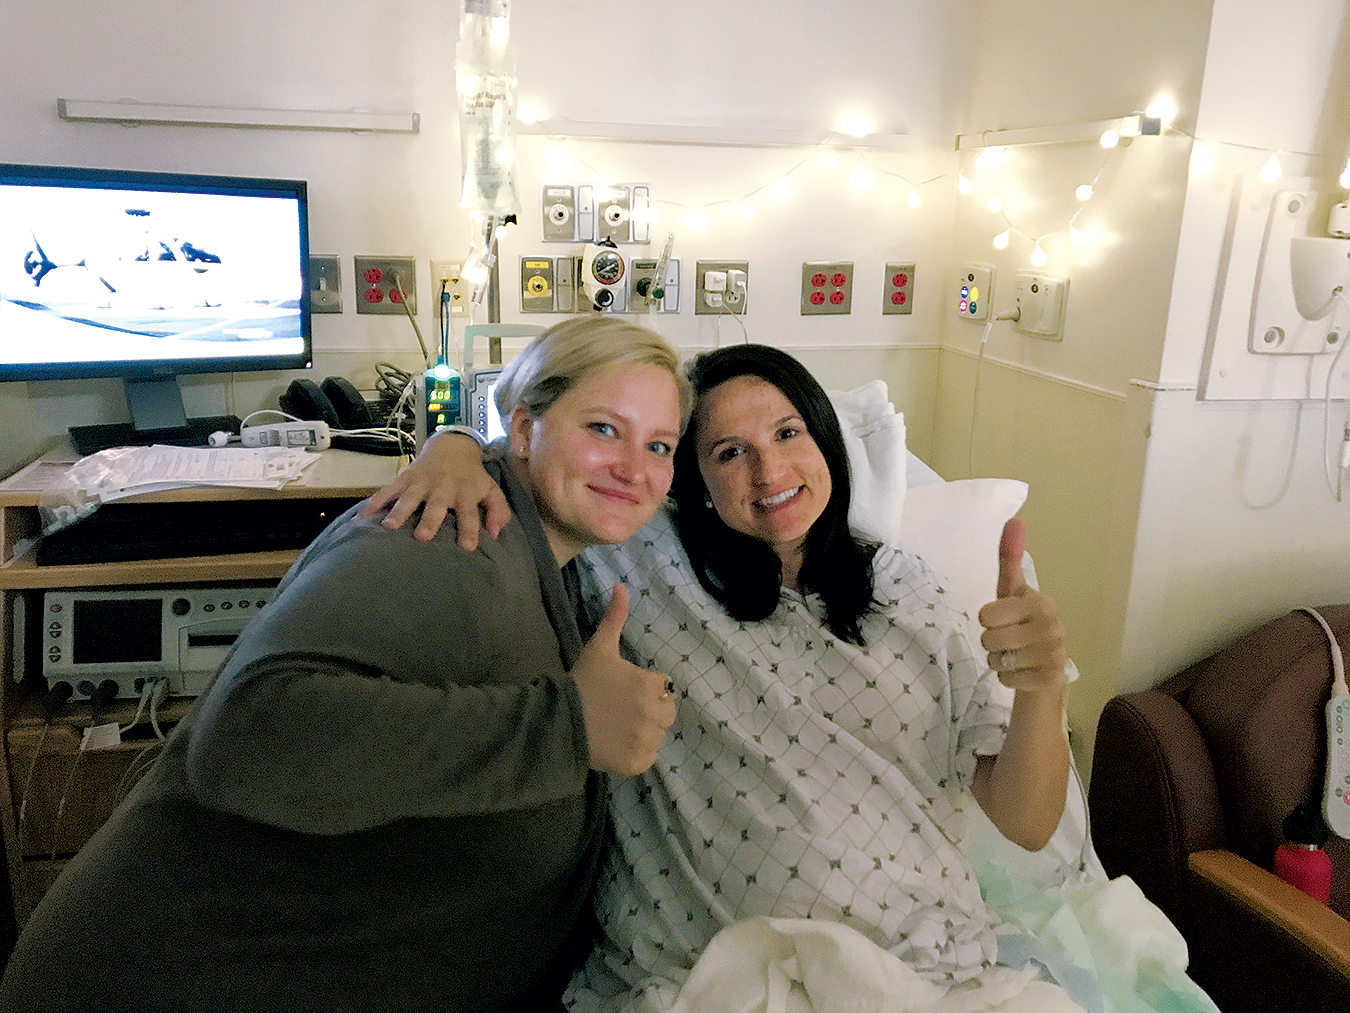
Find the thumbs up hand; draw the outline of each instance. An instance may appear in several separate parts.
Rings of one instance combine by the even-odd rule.
[[[995,600],[981,608],[978,617],[984,629],[980,644],[988,651],[988,662],[1004,684],[1016,690],[1059,692],[1065,684],[1067,657],[1066,634],[1052,599],[1027,584],[1022,569],[1026,525],[1016,517],[1005,524],[999,550],[999,570]]]
[[[631,777],[644,771],[655,761],[657,752],[676,713],[676,705],[666,675],[632,665],[621,656],[618,643],[628,610],[627,587],[621,583],[615,585],[609,608],[590,641],[584,647],[571,673],[581,695],[592,768]]]

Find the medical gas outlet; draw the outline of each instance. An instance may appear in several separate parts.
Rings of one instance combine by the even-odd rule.
[[[674,258],[666,259],[664,279],[655,278],[661,261],[656,258],[626,258],[613,245],[589,244],[581,256],[559,256],[525,255],[520,258],[520,304],[522,313],[562,313],[593,312],[642,314],[647,312],[678,313],[680,296],[680,261]]]
[[[546,242],[576,242],[585,243],[607,241],[617,244],[645,244],[650,242],[650,187],[646,184],[544,184],[541,188],[542,239]]]

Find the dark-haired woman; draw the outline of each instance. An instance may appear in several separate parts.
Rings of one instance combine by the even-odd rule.
[[[694,360],[689,371],[698,401],[677,453],[673,516],[662,512],[623,547],[588,550],[581,560],[595,578],[588,594],[597,604],[616,582],[628,584],[632,603],[624,637],[643,663],[668,672],[680,691],[679,713],[654,768],[615,785],[611,805],[616,832],[596,902],[605,937],[568,996],[578,1010],[619,1008],[633,990],[677,988],[715,933],[733,921],[756,915],[824,919],[851,925],[934,983],[969,981],[996,962],[995,925],[961,849],[963,790],[969,790],[1006,837],[1034,851],[1051,836],[1063,810],[1069,763],[1062,718],[1065,665],[1064,633],[1049,599],[1024,584],[1017,529],[1001,552],[999,599],[981,611],[989,667],[977,658],[938,582],[922,561],[860,540],[848,529],[849,473],[839,423],[823,390],[798,361],[772,347],[748,345],[723,348]],[[458,448],[433,451],[424,471],[447,468]],[[1016,693],[1011,708],[991,666]]]

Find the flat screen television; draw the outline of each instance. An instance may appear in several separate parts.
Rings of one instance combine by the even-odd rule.
[[[223,419],[187,419],[176,377],[184,374],[303,369],[313,365],[308,285],[308,207],[305,181],[69,167],[0,164],[0,381],[120,377],[126,390],[130,424],[72,427],[72,438],[81,453],[108,446],[157,442],[201,444]]]

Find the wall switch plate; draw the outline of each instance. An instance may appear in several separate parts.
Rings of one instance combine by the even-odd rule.
[[[309,259],[310,310],[312,314],[342,313],[340,258],[336,255],[312,255]]]
[[[628,304],[632,313],[643,313],[653,310],[659,313],[678,313],[679,306],[680,262],[676,257],[667,261],[665,277],[660,284],[656,284],[657,259],[634,259],[630,261],[630,274],[631,280]]]
[[[1019,272],[1015,277],[1017,295],[1016,299],[1018,318],[1013,324],[1014,329],[1020,332],[1049,340],[1061,341],[1067,300],[1068,279],[1060,277],[1029,272]]]
[[[576,192],[576,223],[575,241],[585,243],[594,241],[596,234],[596,213],[594,187],[588,184],[577,185]]]
[[[993,269],[990,265],[980,264],[966,264],[959,269],[953,294],[953,305],[960,318],[971,320],[984,320],[988,317],[989,307],[992,302]]]
[[[748,303],[748,260],[721,261],[699,260],[696,264],[695,291],[695,315],[745,315]]]
[[[913,299],[915,268],[914,262],[888,262],[884,268],[882,315],[913,314]]]
[[[633,243],[645,244],[650,242],[651,215],[650,210],[650,189],[648,185],[633,185],[631,189],[630,212],[630,238]]]
[[[541,189],[542,234],[544,242],[572,242],[576,240],[577,217],[576,194],[574,186],[559,184],[545,184]]]
[[[801,315],[851,314],[853,274],[853,262],[807,262],[802,265]]]
[[[403,301],[406,296],[408,311],[417,313],[416,293],[415,262],[413,257],[354,256],[357,297],[357,313],[405,315]]]
[[[578,311],[577,302],[577,292],[579,288],[580,257],[568,255],[556,257],[554,282],[556,291],[555,306],[556,311],[562,313],[573,313]]]
[[[553,312],[555,304],[554,260],[550,257],[537,257],[521,256],[520,261],[520,287],[521,311],[526,313]]]

